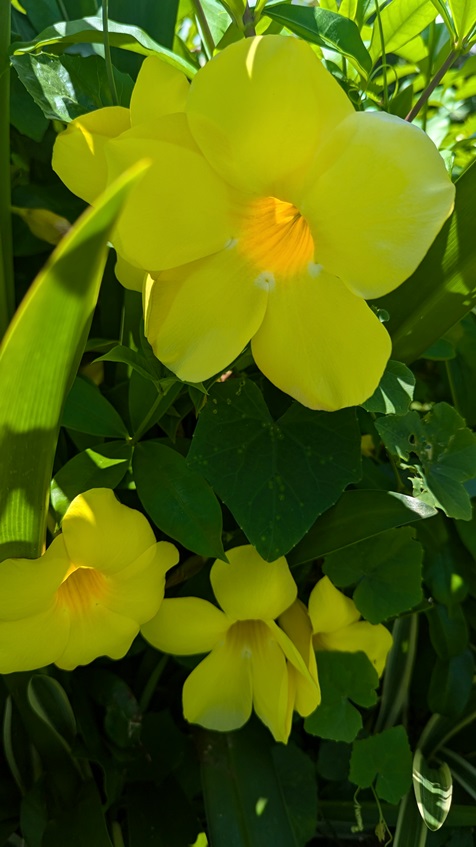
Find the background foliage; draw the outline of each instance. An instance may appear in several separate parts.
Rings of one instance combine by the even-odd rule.
[[[473,683],[476,618],[476,519],[471,502],[476,493],[476,382],[476,258],[474,232],[476,185],[476,0],[323,0],[319,5],[259,0],[251,10],[242,0],[109,0],[111,64],[105,61],[103,15],[95,0],[23,0],[12,3],[11,44],[8,34],[9,3],[1,0],[1,102],[11,115],[11,169],[5,123],[0,136],[1,328],[25,295],[0,352],[1,557],[39,555],[47,526],[50,538],[73,496],[92,487],[116,488],[122,501],[145,512],[160,538],[174,538],[181,551],[181,566],[169,577],[168,593],[207,596],[209,564],[229,546],[250,541],[268,561],[286,553],[303,598],[323,572],[351,596],[365,619],[392,627],[395,645],[381,686],[365,654],[319,653],[322,704],[304,723],[297,721],[288,747],[276,744],[256,720],[235,734],[217,734],[186,725],[181,716],[180,688],[190,665],[162,656],[138,639],[122,662],[102,660],[68,674],[54,668],[2,677],[3,754],[0,758],[0,844],[16,847],[206,847],[300,847],[346,843],[412,845],[471,847],[476,825],[476,690]],[[73,117],[116,101],[126,106],[143,56],[157,53],[192,77],[206,57],[256,28],[257,33],[292,32],[309,41],[358,109],[381,109],[416,121],[437,144],[458,187],[455,212],[410,280],[375,304],[393,337],[393,357],[376,392],[362,407],[330,414],[310,411],[279,392],[256,369],[248,350],[233,364],[231,378],[199,386],[183,384],[155,359],[141,329],[141,297],[118,286],[105,245],[128,188],[127,181],[82,219],[48,258],[61,233],[51,212],[72,224],[85,207],[50,170],[51,152],[56,133]],[[9,250],[8,173],[12,180],[14,288]]]

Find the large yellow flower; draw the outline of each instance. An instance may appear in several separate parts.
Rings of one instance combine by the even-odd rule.
[[[297,588],[284,557],[272,563],[265,562],[252,547],[247,545],[227,551],[228,564],[218,560],[212,566],[210,578],[215,596],[222,609],[202,599],[191,597],[165,599],[156,616],[142,627],[142,634],[154,646],[165,652],[177,655],[209,654],[189,675],[183,688],[183,710],[187,720],[215,730],[227,731],[239,728],[250,718],[252,708],[278,741],[286,742],[290,732],[293,707],[303,716],[310,714],[321,701],[315,666],[309,656],[301,656],[301,643],[296,644],[275,621],[296,600]]]
[[[126,654],[141,625],[155,615],[163,599],[166,571],[178,561],[178,550],[169,542],[157,542],[148,521],[142,514],[119,503],[110,489],[94,489],[73,499],[62,523],[62,531],[39,559],[8,559],[0,564],[0,674],[30,670],[55,662],[59,667],[70,670],[105,654],[117,660]]]
[[[334,586],[326,575],[316,585],[312,591],[309,600],[309,614],[312,624],[314,649],[319,650],[336,650],[350,652],[362,651],[366,654],[380,676],[383,672],[388,654],[392,645],[392,636],[383,624],[374,625],[363,620],[353,600],[347,597]]]
[[[415,270],[453,207],[454,190],[435,146],[421,130],[391,115],[376,112],[356,113],[340,86],[324,68],[308,44],[289,36],[269,36],[246,39],[226,48],[196,74],[190,87],[182,74],[153,56],[144,61],[133,94],[130,109],[106,108],[74,120],[56,142],[53,165],[69,188],[92,204],[102,188],[139,158],[148,158],[152,166],[130,196],[113,240],[120,258],[118,273],[126,285],[140,287],[146,270],[149,274],[144,290],[146,333],[158,358],[185,381],[201,381],[226,368],[250,340],[256,364],[274,384],[308,407],[331,410],[363,402],[376,388],[391,350],[389,335],[365,301],[391,292]]]

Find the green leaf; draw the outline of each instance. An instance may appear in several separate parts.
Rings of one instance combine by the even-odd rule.
[[[431,0],[392,0],[381,10],[380,15],[384,38],[384,49],[386,54],[395,52],[421,33],[436,17],[437,11]],[[370,54],[374,63],[381,57],[382,51],[379,27],[376,21],[373,26],[372,40],[370,47]]]
[[[413,783],[418,809],[423,820],[430,831],[437,831],[444,823],[450,810],[452,799],[452,778],[450,769],[445,762],[438,768],[431,768],[427,763],[419,747],[415,753],[413,761]]]
[[[119,484],[128,470],[132,456],[132,445],[122,442],[111,441],[89,448],[73,457],[56,473],[51,485],[51,500],[58,519],[63,517],[72,500],[79,494],[94,488],[116,488]]]
[[[335,50],[348,58],[360,73],[366,78],[372,67],[372,62],[369,54],[363,43],[357,26],[354,22],[339,14],[323,8],[298,6],[282,3],[265,7],[263,14],[286,27],[300,37],[315,44]]]
[[[462,40],[474,29],[476,20],[476,0],[448,0],[448,4],[450,8],[453,21],[459,40]]]
[[[471,502],[463,483],[476,475],[476,439],[463,420],[453,407],[445,403],[439,403],[422,419],[415,410],[402,417],[392,415],[379,419],[375,425],[388,451],[398,457],[402,467],[412,472],[413,494],[424,502],[442,509],[448,516],[464,520],[471,520]],[[419,458],[419,464],[413,461],[414,453]]]
[[[476,381],[476,319],[473,314],[469,314],[447,334],[448,343],[452,343],[453,353],[446,367],[454,405],[470,426],[476,425],[476,399],[474,388]]]
[[[10,556],[34,557],[40,555],[45,535],[47,501],[54,455],[64,399],[79,364],[97,297],[107,253],[107,242],[131,185],[144,170],[140,164],[116,182],[100,199],[95,208],[87,211],[59,244],[29,290],[11,324],[0,353],[0,396],[8,399],[8,403],[3,403],[0,412],[0,476],[3,482],[0,493],[0,559]]]
[[[412,757],[407,735],[403,726],[396,726],[368,738],[354,742],[351,759],[349,780],[361,788],[367,788],[375,783],[375,789],[378,796],[389,803],[396,804],[407,792],[411,786],[411,779]]]
[[[413,791],[409,791],[402,801],[400,805],[394,839],[392,842],[392,847],[425,847],[428,831],[419,813],[416,803]],[[387,811],[385,815],[387,822],[389,818]]]
[[[288,555],[288,562],[294,566],[319,558],[335,551],[347,548],[367,538],[372,538],[389,529],[411,523],[434,516],[437,510],[415,498],[390,491],[355,490],[344,492],[336,505],[318,519],[303,539]]]
[[[187,847],[194,844],[200,827],[194,807],[178,781],[171,773],[158,789],[153,781],[128,785],[126,793],[127,827],[127,847]],[[124,843],[122,837],[119,845]]]
[[[123,345],[117,345],[101,356],[95,359],[96,362],[105,361],[125,364],[134,370],[146,379],[154,382],[158,382],[159,376],[157,372],[152,371],[147,360],[138,352],[130,348]]]
[[[421,577],[421,569],[423,554],[423,547],[414,540],[415,531],[410,528],[388,530],[373,538],[362,541],[342,551],[335,552],[326,558],[323,570],[339,588],[357,584],[353,597],[355,603],[362,616],[373,624],[377,624],[393,616],[412,608],[422,600]]]
[[[290,742],[288,745],[274,745],[271,751],[276,773],[281,787],[284,803],[288,810],[288,816],[295,835],[295,843],[301,847],[305,847],[315,835],[318,813],[316,777],[314,763],[305,752]]]
[[[96,784],[92,781],[82,783],[73,806],[65,808],[63,812],[55,819],[50,821],[46,829],[42,843],[42,847],[62,847],[66,844],[70,847],[112,847]]]
[[[65,55],[60,58],[46,53],[13,55],[11,59],[21,81],[46,118],[68,122],[81,115],[102,107],[114,105],[111,97],[105,62],[100,56],[92,56],[88,57]],[[133,86],[132,78],[114,69],[114,78],[119,101],[119,105],[128,106]]]
[[[76,735],[76,722],[72,708],[65,691],[57,680],[44,674],[34,674],[29,681],[27,689],[28,702],[35,713],[49,728],[63,745],[69,751]]]
[[[185,459],[174,450],[150,439],[135,445],[132,465],[138,495],[146,512],[160,529],[188,549],[203,556],[225,558],[221,539],[222,517],[220,506],[212,490],[200,474],[188,466]]]
[[[353,704],[368,707],[375,705],[377,698],[375,690],[378,685],[378,675],[368,658],[363,652],[350,653],[333,651],[317,651],[316,655],[322,699],[316,710],[305,720],[304,727],[308,733],[332,740],[349,742],[353,741],[362,727],[362,719],[360,713]]]
[[[476,212],[476,161],[461,175],[456,184],[456,197],[454,213],[442,229],[419,266],[409,279],[393,292],[378,301],[379,307],[388,311],[391,317],[387,327],[392,337],[394,358],[407,363],[414,361],[476,305],[476,245],[473,222]]]
[[[226,733],[199,730],[195,736],[198,744],[209,837],[214,847],[275,847],[279,844],[288,847],[299,847],[304,844],[295,832],[293,819],[287,807],[288,799],[282,783],[282,767],[276,767],[273,752],[276,748],[268,731],[255,720],[238,732]],[[306,771],[313,785],[313,779],[307,767]]]
[[[98,16],[63,22],[59,22],[46,29],[30,42],[14,42],[14,55],[25,53],[35,52],[47,46],[49,53],[60,53],[73,44],[90,43],[103,44],[102,17]],[[109,20],[108,24],[109,40],[111,46],[134,52],[144,56],[157,55],[168,64],[183,72],[190,78],[196,73],[196,68],[190,63],[155,41],[145,32],[138,27],[124,24]]]
[[[98,436],[121,437],[128,437],[127,429],[119,414],[108,400],[104,397],[96,386],[83,377],[77,377],[74,382],[66,398],[62,421],[64,427]]]
[[[264,558],[271,561],[288,552],[305,533],[316,517],[332,505],[347,484],[360,478],[360,436],[353,411],[345,410],[333,413],[312,411],[296,403],[292,404],[278,421],[274,422],[257,385],[247,380],[230,380],[213,386],[206,405],[200,415],[188,457],[189,464],[204,475],[230,510],[250,541]]]
[[[432,712],[454,718],[458,718],[468,703],[473,684],[474,672],[474,662],[471,650],[467,649],[463,652],[446,660],[438,658],[433,668],[428,695],[428,704]]]
[[[458,655],[468,647],[468,629],[464,613],[460,604],[448,606],[441,604],[435,604],[427,614],[431,641],[436,653],[440,659],[447,660]]]
[[[408,410],[410,403],[413,399],[413,395],[415,384],[415,376],[404,364],[390,359],[379,385],[372,396],[362,406],[368,411],[374,413],[404,415]]]

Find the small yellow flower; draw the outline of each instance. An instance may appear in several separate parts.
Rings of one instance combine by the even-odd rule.
[[[312,625],[314,649],[319,650],[336,650],[350,652],[362,651],[366,654],[380,676],[383,672],[388,654],[392,645],[392,636],[383,624],[373,625],[366,621],[361,620],[361,616],[353,600],[347,597],[334,586],[326,575],[316,585],[312,591],[309,600],[309,614]]]
[[[56,141],[52,166],[72,191],[92,203],[109,182],[141,158],[152,164],[142,182],[131,192],[112,239],[120,258],[117,274],[127,287],[142,288],[145,272],[144,301],[146,334],[158,358],[185,381],[198,382],[225,370],[250,340],[257,367],[278,387],[311,409],[333,410],[365,401],[377,386],[391,351],[389,335],[365,300],[377,298],[395,289],[416,269],[453,207],[454,189],[435,145],[420,129],[388,113],[357,112],[307,43],[293,37],[270,35],[242,40],[227,47],[196,74],[190,86],[183,75],[154,56],[145,59],[133,92],[130,109],[109,107],[75,119]]]
[[[272,563],[265,562],[252,547],[247,545],[227,551],[229,564],[217,560],[211,568],[210,578],[214,593],[221,609],[202,599],[191,597],[165,599],[156,617],[142,627],[142,634],[152,645],[165,652],[177,655],[209,654],[189,675],[183,688],[183,707],[186,720],[215,730],[228,731],[244,726],[253,709],[277,741],[286,742],[290,732],[293,707],[303,715],[309,715],[321,701],[316,672],[310,672],[297,644],[275,622],[295,602],[297,589],[284,556]]]
[[[61,531],[40,559],[9,559],[0,564],[0,674],[36,669],[53,662],[66,671],[85,664],[104,654],[117,660],[126,654],[141,625],[155,615],[163,599],[166,571],[178,561],[178,550],[169,542],[157,542],[148,521],[142,514],[119,503],[110,489],[93,489],[74,498],[63,519]]]

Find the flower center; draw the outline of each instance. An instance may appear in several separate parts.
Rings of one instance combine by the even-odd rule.
[[[234,623],[228,631],[227,636],[229,643],[233,645],[240,650],[242,656],[246,658],[250,658],[253,652],[259,649],[260,642],[270,637],[270,633],[269,629],[263,621],[257,620],[242,620]]]
[[[78,615],[82,615],[94,605],[98,605],[101,601],[106,591],[107,584],[107,580],[104,574],[93,568],[81,567],[77,567],[72,564],[63,581],[58,591],[58,599],[60,603],[66,605],[70,611]]]
[[[294,204],[272,197],[256,199],[248,206],[247,211],[242,220],[241,237],[238,242],[246,256],[259,270],[262,274],[278,275],[282,277],[289,277],[307,268],[314,260],[314,242],[307,222]]]

